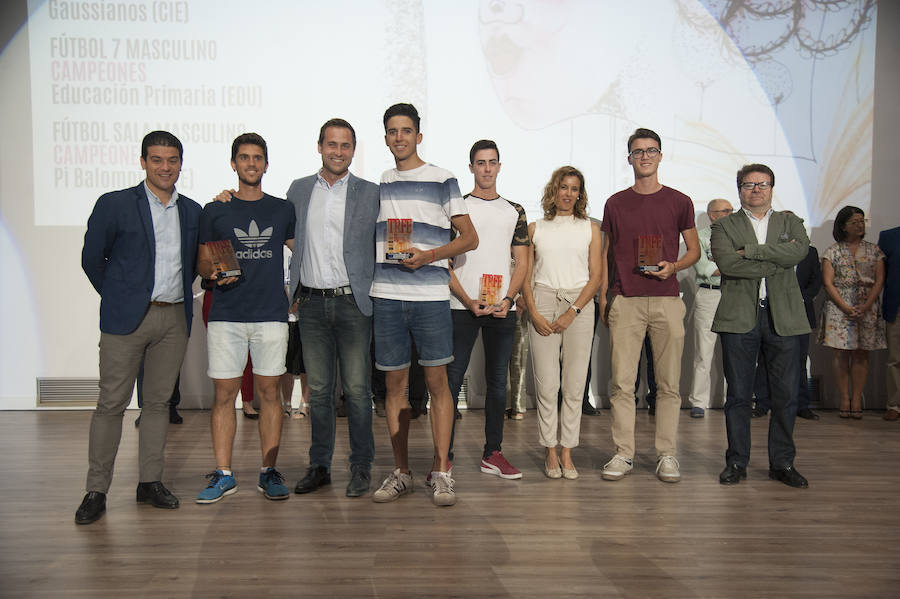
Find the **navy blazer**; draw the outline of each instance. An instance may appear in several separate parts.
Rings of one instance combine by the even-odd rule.
[[[885,271],[885,282],[883,291],[882,306],[883,318],[889,322],[894,322],[900,307],[900,226],[880,232],[878,245],[886,256]]]
[[[98,199],[89,218],[82,253],[82,267],[93,286],[101,296],[100,311],[100,328],[102,332],[112,334],[130,334],[137,328],[149,308],[154,282],[156,246],[148,197],[143,182],[134,187],[105,194]],[[187,331],[191,329],[193,303],[192,284],[196,276],[196,260],[198,244],[198,228],[201,206],[180,193],[176,204],[180,222],[184,303]]]
[[[796,275],[805,306],[808,320],[811,328],[815,328],[817,324],[815,315],[814,300],[822,288],[823,282],[820,260],[816,248],[810,245],[807,256],[796,266]]]
[[[348,182],[343,231],[343,257],[354,299],[360,311],[367,316],[372,316],[373,306],[369,294],[374,276],[375,258],[375,228],[380,206],[379,185],[357,177],[350,173]],[[302,262],[305,242],[307,215],[311,194],[317,178],[315,174],[293,181],[287,193],[287,200],[294,205],[296,213],[296,223],[293,252],[290,264],[290,291],[293,298],[300,283],[300,266]]]

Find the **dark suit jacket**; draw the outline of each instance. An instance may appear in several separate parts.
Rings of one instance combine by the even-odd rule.
[[[886,258],[885,271],[886,275],[882,301],[882,308],[883,318],[889,322],[894,322],[900,307],[900,226],[880,232],[878,245],[885,254]]]
[[[137,328],[149,308],[154,282],[156,246],[149,203],[143,181],[135,187],[105,194],[98,199],[88,222],[82,254],[82,268],[101,297],[100,312],[100,330],[110,334],[129,334]],[[187,328],[190,332],[192,317],[192,283],[196,276],[196,261],[198,242],[198,226],[201,207],[188,197],[179,194],[177,205],[180,222],[184,305]]]
[[[744,334],[748,332],[757,324],[760,279],[765,278],[770,312],[777,335],[790,336],[809,333],[810,328],[794,268],[808,253],[809,240],[800,218],[789,212],[774,212],[770,217],[765,244],[758,243],[752,224],[742,209],[716,221],[711,226],[711,248],[714,259],[721,273],[721,297],[711,330],[717,332]],[[736,252],[744,249],[744,256]]]
[[[814,328],[816,325],[816,318],[814,304],[814,300],[820,291],[823,283],[822,276],[821,265],[816,247],[809,246],[809,250],[805,258],[796,266],[796,275],[805,306],[806,312],[810,327]]]
[[[343,230],[343,256],[354,298],[359,309],[365,316],[371,316],[373,311],[372,301],[369,295],[374,275],[375,257],[375,228],[380,206],[379,186],[373,183],[355,176],[351,173],[348,183]],[[287,193],[287,199],[295,206],[296,222],[294,249],[290,264],[291,297],[300,284],[300,266],[303,260],[308,210],[311,194],[317,178],[316,174],[293,181]]]

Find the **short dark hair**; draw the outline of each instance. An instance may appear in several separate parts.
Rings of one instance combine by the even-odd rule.
[[[182,144],[178,138],[169,132],[158,130],[148,133],[143,139],[141,149],[141,158],[146,159],[149,147],[155,146],[175,147],[178,151],[179,159],[183,159],[183,148]]]
[[[348,129],[351,133],[354,149],[357,143],[355,131],[348,121],[340,118],[332,118],[325,122],[320,129],[318,140],[318,144],[323,144],[326,129],[330,127],[338,127]]]
[[[397,116],[405,116],[410,118],[413,122],[416,133],[420,133],[420,117],[417,110],[412,104],[406,103],[399,103],[391,106],[384,112],[383,123],[386,131],[388,120],[391,118]]]
[[[244,133],[235,138],[232,145],[231,160],[235,160],[240,146],[245,144],[256,145],[260,147],[263,151],[264,158],[268,164],[267,146],[265,141],[258,133]]]
[[[863,210],[854,206],[845,206],[836,214],[833,230],[833,238],[838,242],[846,241],[847,234],[844,228],[849,219],[856,214],[866,215]]]
[[[491,140],[482,139],[474,143],[469,152],[469,163],[470,165],[474,163],[474,157],[477,152],[481,150],[493,149],[497,154],[498,162],[500,158],[499,154],[499,150],[495,142]]]
[[[631,146],[634,141],[638,139],[645,138],[651,139],[657,142],[660,151],[662,148],[660,136],[652,130],[645,128],[637,128],[634,132],[628,139],[628,152],[631,153]]]
[[[757,172],[769,175],[771,186],[774,187],[775,183],[775,175],[771,168],[763,164],[753,163],[755,164],[748,164],[741,167],[737,172],[737,176],[736,178],[738,191],[740,188],[744,178],[750,173]]]

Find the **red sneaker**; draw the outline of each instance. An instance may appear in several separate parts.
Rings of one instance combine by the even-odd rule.
[[[518,479],[522,478],[522,473],[508,462],[500,451],[494,451],[487,459],[483,458],[481,462],[481,472],[497,476],[506,479]]]

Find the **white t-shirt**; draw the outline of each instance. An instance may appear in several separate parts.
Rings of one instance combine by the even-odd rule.
[[[391,168],[382,175],[380,187],[380,208],[376,229],[376,261],[374,278],[370,293],[372,297],[409,301],[445,301],[449,299],[449,265],[446,259],[437,261],[414,270],[385,260],[387,244],[387,219],[412,219],[413,225],[411,243],[420,250],[436,249],[450,242],[451,217],[467,213],[466,203],[461,196],[456,178],[449,171],[427,163],[417,168],[403,171]]]
[[[498,301],[507,295],[512,272],[511,261],[511,246],[520,245],[528,246],[527,223],[524,208],[501,197],[491,200],[486,200],[470,194],[464,197],[469,214],[479,238],[479,247],[454,258],[454,273],[468,296],[473,299],[480,297],[482,274],[503,275]],[[452,295],[450,301],[451,309],[459,310],[466,308],[459,299]],[[511,310],[516,309],[513,303]]]

